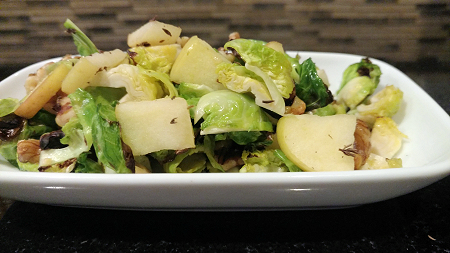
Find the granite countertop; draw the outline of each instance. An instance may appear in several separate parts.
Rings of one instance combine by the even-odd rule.
[[[351,208],[331,210],[286,211],[202,212],[182,212],[107,210],[53,206],[15,201],[9,206],[10,202],[2,200],[9,208],[0,221],[0,252],[7,252],[329,252],[450,252],[450,176],[418,191],[386,201]],[[404,71],[438,102],[450,114],[450,72],[429,73]]]

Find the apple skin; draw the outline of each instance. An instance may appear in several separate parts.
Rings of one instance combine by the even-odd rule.
[[[281,149],[291,161],[304,171],[337,171],[354,170],[354,157],[344,154],[342,150],[353,146],[355,139],[354,134],[356,126],[356,116],[343,114],[330,116],[322,116],[304,114],[302,115],[290,115],[282,117],[278,122],[277,127],[277,140]]]

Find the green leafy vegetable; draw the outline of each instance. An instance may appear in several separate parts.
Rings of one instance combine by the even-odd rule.
[[[333,101],[333,97],[327,86],[324,84],[323,80],[319,77],[317,73],[316,66],[312,60],[309,58],[301,64],[300,73],[300,82],[296,86],[296,94],[299,98],[305,102],[307,111],[311,110],[325,106]]]
[[[179,96],[183,98],[187,101],[189,108],[191,118],[194,118],[195,112],[196,107],[198,102],[202,96],[210,92],[214,91],[213,89],[206,85],[194,84],[190,83],[186,83],[182,82],[178,87],[178,90]]]
[[[17,130],[19,133],[11,139],[3,140],[1,141],[0,150],[0,154],[10,163],[14,166],[20,168],[17,159],[17,145],[18,141],[22,140],[33,139],[39,139],[42,134],[56,130],[57,126],[54,122],[54,118],[55,116],[45,111],[41,110],[32,118],[28,120],[23,119],[23,125]],[[8,114],[12,116],[15,114]]]
[[[204,138],[204,143],[199,143],[194,149],[190,149],[182,153],[177,155],[170,161],[163,164],[165,172],[174,173],[190,173],[201,172],[207,169],[212,172],[222,172],[224,171],[221,165],[215,160],[214,155],[215,142],[214,141],[214,136],[210,135],[206,135]]]
[[[80,55],[82,56],[86,56],[99,52],[99,51],[92,41],[69,19],[66,19],[64,26],[67,30],[72,36],[75,44]]]
[[[295,83],[299,83],[300,79],[300,76],[299,76],[301,65],[299,61],[299,57],[297,54],[297,57],[292,57],[287,54],[286,55],[287,59],[290,61],[292,68],[291,72],[291,76]]]
[[[272,125],[267,116],[258,105],[257,106],[251,97],[247,95],[238,93],[228,90],[221,90],[217,91],[211,92],[201,97],[197,105],[194,122],[198,122],[202,117],[204,120],[201,124],[201,135],[238,131],[273,131]]]
[[[391,85],[388,85],[369,99],[367,104],[362,104],[357,106],[355,110],[348,112],[351,113],[355,113],[358,118],[366,122],[371,126],[375,122],[376,118],[381,117],[391,117],[398,112],[403,99],[403,92],[399,89]]]
[[[375,83],[367,76],[360,76],[354,78],[347,83],[340,91],[338,95],[338,100],[343,102],[351,109],[353,109],[364,101],[367,97],[373,93],[376,87]]]
[[[366,58],[361,60],[361,62],[350,65],[344,72],[340,87],[338,91],[338,93],[353,79],[357,77],[366,76],[370,78],[374,85],[374,89],[376,88],[379,82],[381,74],[381,71],[378,65],[372,63],[368,58]]]
[[[124,96],[126,95],[126,89],[122,88],[103,87],[97,86],[89,86],[85,88],[86,91],[91,94],[94,99],[96,99],[101,96],[104,99],[110,103],[112,103],[119,100]]]
[[[0,99],[0,117],[6,116],[7,115],[13,112],[19,105],[19,100],[14,98],[6,98],[4,99]]]
[[[255,98],[255,103],[259,106],[275,112],[283,116],[285,109],[284,101],[276,86],[270,78],[261,70],[258,67],[246,64],[245,67],[237,64],[223,63],[217,66],[218,81],[231,90],[240,93],[251,93]]]
[[[371,134],[371,152],[381,156],[389,159],[393,158],[395,154],[399,151],[402,145],[402,139],[408,137],[400,131],[399,131],[395,122],[391,118],[387,117],[378,117],[375,121]]]
[[[83,132],[82,127],[77,117],[73,117],[66,123],[62,129],[65,135],[61,140],[61,143],[68,145],[67,147],[55,149],[47,149],[41,150],[40,155],[40,162],[39,166],[49,166],[66,161],[73,158],[77,158],[81,154],[85,152],[89,151],[90,147],[86,144],[85,139]]]
[[[209,163],[207,163],[207,168],[209,167],[208,164],[209,165],[213,168],[209,168],[210,171],[214,170],[214,171],[218,172],[222,172],[224,171],[222,167],[215,159],[215,153],[214,155],[215,147],[215,141],[214,136],[210,135],[206,135],[204,138],[204,152],[207,157]]]
[[[253,151],[255,152],[243,151],[242,158],[245,164],[240,170],[239,172],[275,172],[284,172],[293,171],[297,172],[301,170],[288,159],[281,150],[273,149],[265,149],[267,150]]]
[[[368,158],[366,162],[360,169],[363,170],[387,169],[390,168],[401,168],[402,166],[402,162],[401,158],[398,158],[388,159],[384,157],[371,153]]]
[[[148,47],[140,46],[128,49],[129,53],[132,60],[138,65],[144,68],[144,69],[156,71],[162,73],[169,74],[178,52],[182,48],[177,44],[170,45],[165,45]]]
[[[55,119],[55,115],[54,115],[49,112],[44,110],[40,110],[34,117],[29,120],[29,124],[32,126],[36,126],[38,125],[45,126],[50,130],[52,131],[57,129],[60,127],[56,124]]]
[[[82,153],[77,159],[77,164],[74,171],[76,173],[104,173],[103,167],[98,163],[92,159],[88,158],[88,153],[86,152],[87,153]]]
[[[256,131],[236,131],[234,132],[229,132],[215,135],[215,139],[216,141],[229,139],[233,141],[235,143],[242,146],[245,146],[245,149],[252,150],[266,146],[270,145],[273,141],[269,139],[265,133],[264,132]]]
[[[361,60],[361,62],[350,65],[344,72],[340,87],[337,93],[339,101],[343,101],[350,109],[353,109],[360,104],[369,96],[374,92],[378,85],[380,79],[381,73],[380,68],[376,65],[367,58]]]
[[[258,141],[262,135],[262,133],[258,131],[234,131],[236,132],[232,132],[228,133],[228,134],[232,140],[236,143],[240,145],[247,145],[250,143],[252,143]]]
[[[345,104],[337,102],[338,101],[333,101],[333,102],[324,107],[318,108],[313,110],[312,112],[314,115],[323,116],[328,116],[338,114],[346,114],[347,112],[347,107]]]
[[[174,160],[164,164],[165,172],[172,173],[192,173],[199,172],[203,171],[206,167],[206,157],[203,151],[203,146],[199,146],[194,149],[191,149],[183,153],[176,156]]]
[[[274,155],[280,159],[289,170],[291,172],[301,172],[302,170],[286,157],[286,155],[279,149],[275,149],[274,151]]]
[[[100,86],[114,87],[118,88],[121,87],[125,87],[128,94],[133,100],[153,100],[167,96],[173,97],[179,94],[167,74],[145,69],[143,67],[125,64],[121,64],[107,72],[107,83],[100,84]]]
[[[272,79],[283,98],[289,98],[294,88],[294,83],[291,77],[292,68],[291,63],[284,53],[275,50],[269,47],[267,47],[262,43],[254,40],[240,39],[236,39],[226,43],[223,48],[227,49],[232,48],[237,51],[246,64],[258,67]]]
[[[10,141],[2,141],[0,147],[0,155],[11,164],[16,167],[19,168],[18,162],[17,159],[17,141],[19,140],[12,140]]]
[[[35,163],[27,162],[24,163],[20,162],[17,158],[17,162],[19,170],[24,171],[35,172],[39,172],[39,163]]]
[[[99,162],[101,164],[105,167],[105,172],[108,169],[118,173],[129,173],[132,171],[127,167],[127,163],[122,146],[122,142],[120,138],[120,131],[118,122],[112,117],[114,110],[114,106],[104,98],[100,96],[95,99],[91,94],[84,90],[78,89],[77,91],[69,95],[74,109],[82,127],[88,146],[93,145]],[[112,113],[104,113],[100,114],[99,110],[110,110]]]
[[[39,171],[42,172],[50,172],[65,173],[69,173],[73,171],[76,166],[77,162],[76,164],[77,159],[76,158],[72,158],[61,163],[57,163],[47,166],[42,167],[42,166],[39,167]]]

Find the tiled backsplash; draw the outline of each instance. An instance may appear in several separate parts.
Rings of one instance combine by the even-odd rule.
[[[282,43],[287,50],[339,52],[358,54],[381,59],[391,62],[414,62],[425,59],[450,65],[450,1],[428,0],[257,0],[166,0],[111,0],[107,1],[93,0],[64,0],[8,1],[2,0],[0,4],[0,65],[26,64],[53,57],[76,52],[71,37],[64,32],[63,22],[68,18],[75,22],[93,41],[101,50],[110,50],[115,48],[126,49],[126,38],[128,34],[155,16],[158,20],[180,26],[183,30],[182,35],[189,36],[196,35],[217,47],[222,45],[227,41],[229,32],[238,31],[242,37],[266,40],[276,40]]]

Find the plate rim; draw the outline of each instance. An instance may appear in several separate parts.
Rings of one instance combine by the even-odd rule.
[[[202,184],[213,188],[213,184],[228,185],[232,184],[242,186],[249,184],[255,184],[261,186],[271,185],[275,183],[305,183],[309,185],[323,184],[324,181],[336,182],[336,178],[340,178],[337,183],[352,182],[350,183],[373,182],[381,180],[395,181],[399,180],[428,179],[428,183],[424,187],[445,177],[450,175],[450,157],[444,157],[436,158],[437,162],[423,166],[377,170],[365,170],[330,172],[321,172],[259,173],[232,173],[218,174],[212,173],[180,174],[175,175],[166,173],[160,174],[137,175],[133,174],[98,174],[66,173],[62,174],[54,173],[25,172],[17,170],[6,171],[1,168],[4,160],[0,161],[0,196],[7,191],[6,197],[15,197],[3,185],[8,185],[20,183],[34,185],[38,188],[64,183],[73,184],[82,179],[86,184],[111,187],[111,184],[120,183],[124,186],[132,186],[138,183],[144,185],[150,181],[158,185],[167,184],[167,180],[176,182],[186,186]],[[446,123],[450,128],[450,118],[443,108],[426,92],[402,71],[384,61],[369,57],[372,61],[381,63],[401,74],[415,84],[415,88],[421,91],[420,95],[433,102],[436,108],[432,111],[447,118]],[[0,82],[0,87],[5,83],[28,71],[38,68],[47,62],[56,61],[63,57],[56,57],[32,64],[18,71]],[[348,56],[360,58],[365,56],[344,53],[332,52],[297,51],[285,51],[289,54],[327,55],[340,56]],[[170,210],[177,209],[171,206]],[[79,202],[76,206],[82,206]],[[316,206],[306,208],[318,208]],[[204,183],[205,179],[209,181]]]

